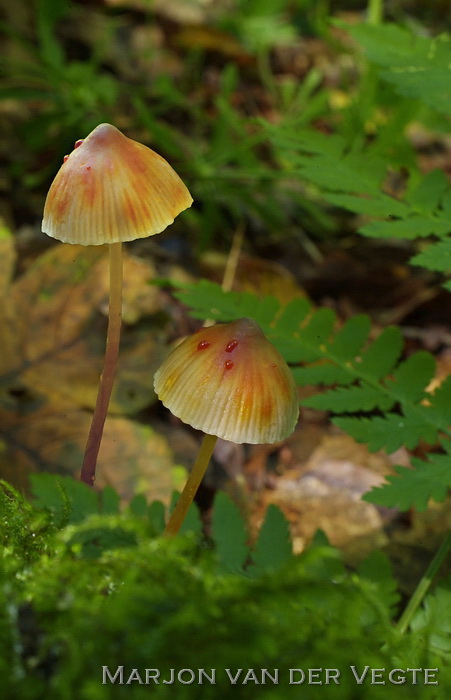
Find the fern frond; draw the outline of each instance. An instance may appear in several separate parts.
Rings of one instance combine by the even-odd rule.
[[[451,661],[451,622],[449,612],[451,604],[451,581],[449,577],[441,582],[424,600],[423,606],[417,611],[411,623],[411,628],[416,638],[427,637],[429,645],[434,654],[438,655],[448,666]]]
[[[226,322],[241,317],[251,317],[261,325],[266,327],[276,315],[280,307],[279,301],[272,296],[258,297],[250,293],[224,292],[220,286],[214,283],[202,279],[194,284],[180,285],[184,291],[175,291],[174,295],[184,303],[191,308],[191,314],[194,318],[205,319],[209,318],[217,321]],[[308,309],[312,306],[307,301]]]
[[[400,597],[397,582],[393,574],[391,562],[387,556],[381,551],[375,550],[361,563],[357,569],[359,576],[371,582],[377,582],[378,586],[378,595],[385,605],[394,612]]]
[[[381,220],[373,221],[363,226],[358,229],[359,233],[365,236],[376,238],[391,238],[409,240],[414,240],[418,238],[425,238],[432,235],[443,236],[449,233],[451,229],[451,224],[449,220],[443,220],[439,218],[427,217],[413,214],[403,219],[383,221]]]
[[[337,366],[328,362],[328,363],[313,364],[303,367],[296,367],[292,370],[296,383],[301,386],[316,385],[336,385],[345,386],[355,382],[355,377],[352,372],[346,368]]]
[[[335,358],[346,361],[357,356],[367,342],[371,328],[371,324],[368,316],[363,314],[359,314],[350,319],[338,330],[329,346],[330,351],[332,352]]]
[[[425,397],[425,390],[434,376],[436,365],[435,361],[431,354],[423,350],[412,355],[406,360],[400,364],[394,373],[393,378],[388,381],[388,384],[399,401],[417,402]]]
[[[376,339],[360,357],[358,362],[359,372],[360,375],[366,375],[376,380],[380,379],[393,369],[402,352],[403,342],[400,330],[396,327],[386,327]]]
[[[445,430],[451,423],[451,376],[448,376],[429,398],[428,398],[430,406],[429,410],[430,414],[434,416],[435,423],[440,429]]]
[[[371,198],[349,194],[339,194],[331,193],[327,194],[327,200],[334,205],[355,213],[373,217],[386,218],[398,217],[403,220],[408,217],[410,212],[409,206],[380,191],[377,196]]]
[[[395,402],[395,398],[390,396],[380,388],[365,385],[361,386],[342,387],[330,390],[323,394],[319,394],[308,398],[303,401],[303,405],[320,410],[327,410],[336,413],[351,413],[363,411],[371,411],[375,409],[379,409],[383,411],[390,410]]]
[[[422,251],[411,258],[410,262],[415,265],[438,272],[451,272],[451,240],[447,238],[430,244]]]
[[[381,75],[383,79],[390,83],[400,95],[415,99],[420,99],[423,103],[445,115],[449,115],[451,108],[451,92],[443,87],[448,85],[451,79],[451,70],[449,58],[451,47],[451,38],[447,35],[431,38],[415,34],[411,31],[393,24],[372,25],[366,22],[352,27],[346,26],[347,30],[365,49],[368,59],[382,68]]]
[[[369,418],[343,417],[335,418],[334,423],[342,430],[359,442],[367,444],[370,451],[385,449],[389,454],[404,446],[409,449],[415,448],[420,440],[424,440],[427,444],[435,444],[437,436],[437,428],[425,421],[424,417],[406,407],[403,414],[388,413],[383,416],[376,416]]]
[[[382,191],[388,167],[387,161],[373,154],[369,146],[361,150],[350,150],[341,136],[318,134],[312,131],[284,130],[273,125],[267,125],[266,130],[269,138],[283,160],[287,170],[319,188],[320,194],[326,201],[356,214],[372,218],[359,227],[358,232],[369,237],[413,240],[433,236],[443,238],[451,232],[451,185],[441,170],[433,171],[420,178],[412,177],[415,186],[409,186],[403,202]],[[440,252],[447,250],[446,245],[435,252],[433,243],[431,250],[414,257],[414,264],[420,264],[423,259],[429,268],[439,271],[443,270],[445,263],[440,258]]]
[[[440,502],[446,498],[448,490],[451,486],[451,454],[432,454],[428,462],[415,458],[411,461],[414,469],[403,467],[396,467],[396,475],[387,476],[387,484],[383,485],[372,490],[363,496],[363,499],[375,504],[390,507],[395,507],[401,510],[408,510],[413,504],[420,511],[425,510],[430,499]]]
[[[367,443],[371,450],[382,449],[392,452],[402,445],[413,450],[421,440],[429,444],[451,444],[451,378],[446,379],[432,394],[427,389],[435,372],[435,360],[428,352],[421,351],[400,362],[404,342],[398,328],[388,327],[373,341],[368,340],[370,325],[368,317],[356,316],[338,328],[335,314],[329,309],[315,310],[306,299],[295,299],[283,309],[272,297],[260,299],[251,294],[225,293],[215,284],[205,281],[199,285],[191,285],[176,294],[183,302],[194,306],[193,315],[199,318],[215,317],[222,320],[231,320],[245,314],[257,321],[288,362],[294,364],[293,373],[298,383],[325,386],[323,392],[303,400],[303,406],[333,412],[333,422],[359,441]],[[424,509],[429,498],[444,499],[451,479],[451,456],[433,455],[429,463],[414,459],[415,470],[400,468],[398,476],[390,477],[386,486],[371,492],[369,500],[384,505],[408,508],[414,505]],[[370,415],[376,409],[380,415]]]

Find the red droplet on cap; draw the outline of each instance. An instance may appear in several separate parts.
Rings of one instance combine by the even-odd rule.
[[[230,360],[226,360],[224,364],[224,368],[227,370],[231,370],[233,367],[234,366],[234,362]]]
[[[203,350],[209,347],[211,343],[208,341],[200,341],[197,347],[198,350]]]
[[[228,343],[225,349],[226,352],[231,353],[237,346],[239,341],[235,339],[234,339]]]
[[[74,147],[75,150],[77,148],[83,143],[84,139],[79,139],[75,142]]]
[[[70,155],[66,155],[63,157],[63,161],[64,163],[68,160],[69,156]]]

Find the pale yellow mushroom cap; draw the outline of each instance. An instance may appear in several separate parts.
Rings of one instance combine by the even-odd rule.
[[[154,387],[159,398],[170,411],[184,422],[206,433],[237,443],[261,444],[277,442],[289,436],[294,430],[298,419],[299,403],[293,376],[284,359],[278,351],[266,338],[258,325],[250,319],[241,319],[232,323],[218,324],[201,330],[186,339],[174,349],[155,374]]]
[[[96,245],[134,240],[156,234],[164,230],[180,212],[191,206],[193,201],[187,188],[167,161],[147,147],[126,137],[116,128],[109,124],[100,124],[83,140],[79,142],[60,168],[51,186],[45,203],[42,230],[50,236],[64,242],[86,245]]]

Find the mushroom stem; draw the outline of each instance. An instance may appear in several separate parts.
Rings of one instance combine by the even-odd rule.
[[[94,485],[97,459],[103,434],[104,424],[106,419],[116,371],[120,340],[122,309],[122,244],[118,242],[109,245],[110,286],[109,301],[109,316],[104,365],[100,380],[96,403],[86,446],[81,473],[81,480],[90,486]]]
[[[179,530],[205,473],[217,440],[217,436],[206,434],[203,439],[196,461],[178,501],[170,517],[164,532],[165,535],[175,535]]]

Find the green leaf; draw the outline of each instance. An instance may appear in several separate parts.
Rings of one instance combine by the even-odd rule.
[[[366,22],[359,25],[347,27],[348,32],[364,47],[369,60],[386,69],[381,72],[383,79],[391,83],[399,94],[411,98],[418,99],[435,110],[447,115],[451,112],[451,92],[448,87],[451,81],[451,70],[449,58],[451,47],[451,38],[446,34],[433,39],[415,34],[411,31],[393,24],[373,25]]]
[[[444,218],[450,219],[451,217],[451,188],[449,188],[445,193],[442,198],[441,204],[441,208],[443,213]]]
[[[403,201],[393,198],[383,191],[389,163],[375,155],[370,145],[359,149],[352,145],[348,147],[343,137],[335,134],[327,136],[316,133],[312,130],[299,130],[289,126],[285,129],[266,125],[266,133],[284,160],[285,169],[314,184],[323,198],[335,206],[340,206],[356,214],[372,217],[372,221],[366,221],[357,229],[362,235],[380,238],[413,239],[435,236],[443,237],[451,232],[451,186],[441,171],[434,171],[425,175],[420,179],[413,177],[415,189],[409,190]],[[409,53],[408,65],[413,55]],[[349,30],[354,34],[354,27]],[[407,74],[411,69],[406,67]]]
[[[194,502],[190,504],[187,512],[179,531],[180,534],[193,533],[200,535],[202,528],[202,524],[199,511],[197,506]]]
[[[438,587],[424,599],[423,605],[416,613],[411,622],[410,626],[413,633],[416,637],[426,636],[428,640],[428,645],[434,653],[441,657],[448,665],[451,661],[451,618],[449,614],[451,603],[451,583],[449,578],[440,583]]]
[[[312,311],[312,304],[305,298],[292,299],[286,306],[285,306],[277,319],[277,330],[278,334],[291,335],[299,328],[302,323]]]
[[[253,575],[265,570],[274,570],[286,562],[289,558],[293,556],[292,545],[289,524],[281,510],[275,505],[272,504],[268,506],[263,524],[260,530],[256,544],[251,554],[252,560],[252,566],[246,571]]]
[[[234,572],[241,571],[249,555],[249,550],[247,546],[248,534],[244,520],[238,508],[224,492],[218,492],[215,498],[212,519],[212,537],[214,541],[221,569]]]
[[[440,385],[428,399],[438,425],[443,429],[444,429],[451,424],[451,376],[448,376]]]
[[[407,218],[393,221],[374,221],[359,228],[359,233],[366,236],[378,238],[397,238],[409,240],[433,235],[442,236],[450,232],[451,228],[451,222],[430,217],[430,219],[420,215],[410,215]]]
[[[321,308],[312,314],[305,325],[302,328],[300,335],[303,344],[307,346],[311,345],[318,348],[328,341],[336,322],[336,316],[332,309],[326,308]]]
[[[47,510],[51,512],[53,517],[57,523],[67,523],[69,507],[68,502],[59,480],[54,475],[48,474],[32,474],[30,477],[31,489],[34,505],[38,508]]]
[[[325,153],[309,160],[305,159],[299,161],[298,165],[301,175],[321,188],[337,192],[364,192],[378,196],[381,183],[385,174],[386,164],[380,159],[373,156],[365,156],[361,153],[353,153],[345,155],[338,159],[329,153]],[[357,176],[360,171],[360,178]]]
[[[40,52],[45,62],[54,69],[62,69],[64,65],[64,55],[60,44],[55,36],[55,24],[67,12],[67,0],[59,0],[56,2],[53,0],[38,0],[37,11],[37,21],[40,44]]]
[[[370,418],[354,418],[342,417],[336,418],[332,421],[342,430],[350,435],[360,443],[366,443],[370,451],[376,451],[382,449],[391,454],[403,445],[409,449],[414,449],[422,439],[430,444],[434,444],[437,436],[437,429],[425,421],[423,416],[406,408],[403,415],[392,413],[387,413],[383,416],[374,416]]]
[[[381,379],[393,369],[401,354],[403,342],[400,330],[396,327],[387,327],[382,332],[370,346],[362,353],[357,366],[360,373],[375,379]]]
[[[85,484],[70,477],[61,476],[52,474],[44,473],[40,474],[34,474],[30,476],[32,494],[36,505],[51,512],[58,526],[81,522],[90,515],[99,513],[99,505],[97,493]]]
[[[450,188],[449,182],[446,177],[443,171],[436,169],[426,174],[422,179],[415,190],[407,198],[407,202],[411,204],[418,212],[425,214],[433,214],[438,207],[444,195]]]
[[[99,558],[106,551],[137,546],[137,539],[136,534],[120,526],[112,527],[103,524],[82,529],[72,535],[66,542],[67,546],[80,556],[86,558],[92,559]]]
[[[424,268],[439,272],[451,272],[451,242],[450,238],[446,238],[437,242],[429,244],[424,250],[411,258],[410,261],[412,264],[420,266]]]
[[[147,516],[152,529],[156,534],[160,534],[164,532],[165,526],[165,513],[166,509],[162,501],[154,501],[148,505]]]
[[[86,519],[90,515],[99,513],[99,507],[98,494],[91,488],[85,484],[70,477],[65,477],[62,483],[63,488],[67,497],[69,506],[69,524],[79,523]]]
[[[353,360],[360,351],[366,342],[370,332],[371,326],[369,317],[363,314],[359,314],[348,320],[343,326],[335,335],[328,348],[329,352],[336,358],[344,361]]]
[[[376,408],[383,410],[389,410],[394,403],[395,399],[386,394],[383,390],[375,387],[365,386],[354,386],[350,387],[342,387],[313,396],[303,400],[302,405],[320,410],[325,410],[340,413],[347,413],[363,411],[370,411]]]
[[[319,364],[302,367],[297,367],[291,370],[297,384],[301,386],[314,385],[331,385],[335,384],[342,385],[346,385],[355,382],[355,375],[347,369],[336,365],[327,363],[328,364]]]
[[[426,510],[430,498],[438,502],[444,501],[451,486],[451,455],[431,454],[429,463],[416,458],[412,459],[413,470],[403,467],[396,467],[396,475],[386,476],[387,484],[372,490],[363,496],[364,500],[387,507],[395,507],[402,511],[415,507],[420,511]]]
[[[266,327],[272,320],[276,314],[280,306],[279,302],[273,297],[269,296],[261,298],[249,293],[224,292],[219,285],[203,279],[196,283],[184,286],[183,290],[174,292],[174,296],[192,309],[191,315],[196,318],[204,319],[208,318],[218,321],[227,322],[242,317],[247,317],[251,318],[261,325]]]
[[[363,196],[329,193],[327,195],[327,200],[333,204],[355,213],[374,217],[387,218],[397,217],[404,218],[408,216],[411,209],[402,202],[380,192],[376,196],[371,198]]]
[[[406,401],[417,402],[424,398],[425,389],[434,376],[436,364],[434,359],[430,353],[423,351],[419,351],[400,364],[394,373],[393,384],[393,388],[398,398],[402,401]]]
[[[187,512],[181,525],[179,531],[180,534],[193,533],[199,534],[202,529],[202,524],[200,518],[199,510],[195,502],[191,502]],[[150,511],[146,508],[145,513],[155,519],[155,522],[158,527],[159,521],[159,515],[161,515],[161,510],[160,506],[156,506]],[[173,511],[180,496],[180,492],[174,491],[172,495],[170,507],[170,512]]]
[[[398,585],[393,575],[391,563],[388,557],[382,552],[376,550],[367,557],[357,569],[359,576],[367,580],[373,584],[377,584],[378,597],[382,603],[394,613],[396,605],[399,601]]]
[[[112,515],[120,513],[120,499],[119,495],[115,489],[107,485],[102,491],[100,495],[100,504],[101,502],[100,511],[103,514]]]
[[[143,494],[136,494],[131,500],[128,505],[128,509],[134,516],[138,517],[142,517],[146,516],[147,512],[148,506],[146,498]]]

